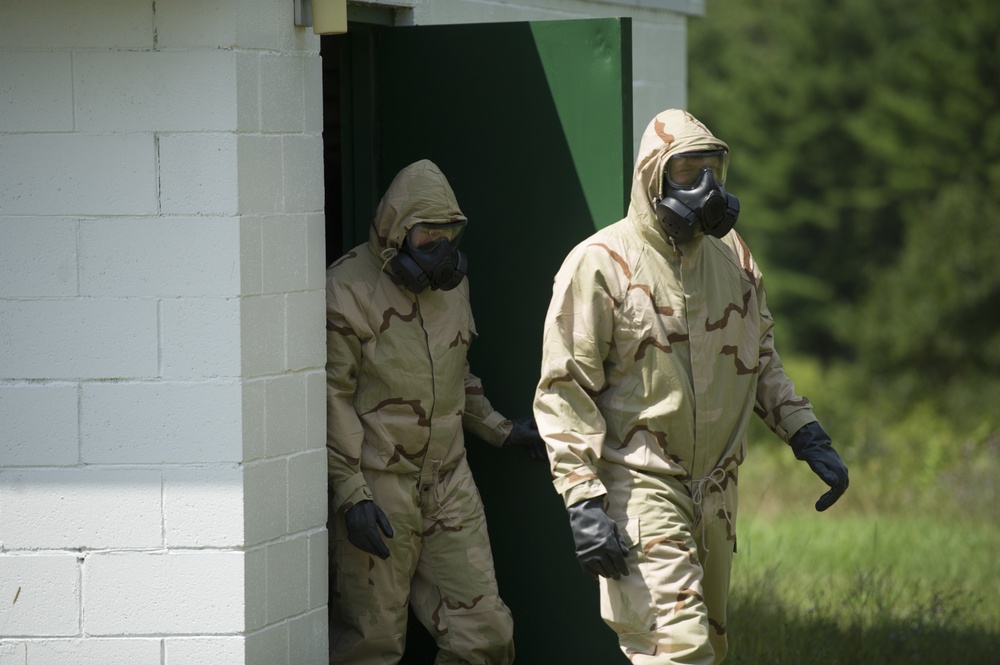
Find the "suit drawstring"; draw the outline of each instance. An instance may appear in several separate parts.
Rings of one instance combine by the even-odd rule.
[[[725,489],[722,484],[726,479],[726,471],[720,467],[716,467],[711,473],[697,481],[692,488],[692,498],[696,506],[698,514],[698,519],[702,524],[701,544],[705,552],[709,551],[705,538],[705,533],[707,525],[703,511],[703,505],[706,494],[706,486],[713,485],[717,488],[721,496],[721,506],[723,514],[731,530],[733,529],[732,521],[725,502]]]

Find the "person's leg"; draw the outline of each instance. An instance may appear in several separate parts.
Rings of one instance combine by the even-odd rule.
[[[347,540],[342,511],[332,517],[330,625],[331,662],[340,665],[396,665],[403,655],[408,615],[407,602],[410,592],[410,584],[419,554],[421,521],[417,504],[416,477],[390,473],[366,472],[366,479],[376,504],[386,515],[394,531],[394,538],[383,538],[390,551],[389,559],[383,560],[359,549]]]
[[[618,635],[622,650],[634,665],[712,665],[715,661],[704,589],[704,572],[698,558],[698,547],[693,536],[694,505],[683,484],[675,479],[651,476],[617,468],[601,476],[609,490],[608,514],[618,522],[630,546],[628,561],[630,574],[618,580],[600,578],[602,617]]]
[[[737,471],[733,469],[728,472],[726,482],[718,486],[711,485],[703,495],[702,510],[704,521],[697,524],[695,531],[695,539],[699,549],[699,556],[704,572],[703,586],[710,627],[709,637],[715,654],[715,665],[722,663],[728,651],[727,622],[727,611],[732,561],[736,544],[736,520],[738,500],[737,483]]]
[[[499,596],[483,507],[469,467],[464,458],[456,468],[442,477],[425,477],[422,489],[424,519],[423,544],[412,586],[411,604],[418,619],[426,626],[438,645],[437,665],[507,665],[514,661],[513,621],[509,610]]]

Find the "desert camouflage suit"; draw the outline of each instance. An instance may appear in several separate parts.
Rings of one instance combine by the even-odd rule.
[[[328,471],[331,490],[332,559],[331,663],[397,664],[404,650],[408,603],[438,643],[437,664],[506,664],[513,661],[511,613],[499,597],[483,507],[465,456],[463,428],[499,447],[511,430],[511,423],[490,407],[479,380],[468,371],[467,352],[476,331],[469,302],[468,279],[450,291],[429,290],[416,295],[395,284],[384,266],[414,223],[464,220],[449,183],[437,167],[426,159],[400,171],[377,208],[368,242],[345,255],[329,268],[327,284]],[[386,513],[396,535],[384,540],[392,554],[384,561],[353,546],[346,538],[343,513],[357,502],[370,498]]]
[[[626,218],[597,232],[573,249],[558,272],[545,325],[542,371],[533,405],[539,429],[546,442],[555,486],[567,506],[606,494],[605,510],[617,523],[630,549],[626,563],[631,574],[618,580],[600,577],[602,618],[617,632],[622,650],[635,664],[709,665],[722,662],[727,650],[726,608],[735,535],[738,467],[745,457],[747,425],[754,410],[783,440],[814,419],[808,400],[796,396],[773,345],[771,317],[766,305],[762,276],[742,239],[734,230],[721,239],[699,234],[690,243],[672,244],[654,213],[666,162],[673,154],[728,147],[690,114],[675,109],[661,113],[650,123],[641,141]]]

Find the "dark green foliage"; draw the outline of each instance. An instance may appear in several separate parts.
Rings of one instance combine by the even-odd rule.
[[[891,0],[875,3],[864,0],[708,0],[706,18],[690,21],[690,109],[733,148],[733,165],[728,185],[744,204],[738,228],[747,238],[764,271],[783,346],[828,360],[862,358],[887,371],[918,367],[933,368],[935,379],[951,379],[971,366],[1000,371],[1000,264],[1000,230],[1000,97],[1000,3],[989,0]]]
[[[742,200],[739,224],[765,274],[780,347],[831,362],[857,361],[869,378],[904,386],[908,398],[916,399],[949,390],[955,395],[1000,391],[1000,151],[1000,3],[990,0],[886,0],[875,4],[866,0],[708,0],[705,18],[689,22],[689,108],[732,147],[733,160],[727,187]]]

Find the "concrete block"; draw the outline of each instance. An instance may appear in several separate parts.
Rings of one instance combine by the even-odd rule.
[[[327,453],[325,449],[311,451],[289,458],[288,463],[289,488],[288,493],[289,517],[288,532],[293,533],[324,527],[327,520]]]
[[[160,195],[161,211],[166,214],[233,215],[238,211],[237,157],[237,139],[235,134],[190,133],[184,134],[162,135],[159,140],[160,176]]]
[[[133,463],[138,464],[239,462],[242,458],[241,423],[241,386],[237,383],[199,383],[193,384],[149,382],[83,384],[81,414],[81,456],[84,463]]]
[[[265,417],[266,395],[266,387],[271,379],[254,379],[244,381],[242,395],[243,425],[243,460],[248,462],[257,460],[266,456]]]
[[[329,551],[328,546],[329,534],[327,529],[309,534],[309,580],[310,598],[309,605],[310,609],[324,608],[328,605],[329,589]]]
[[[6,2],[0,3],[0,43],[7,49],[37,49],[92,47],[97,48],[153,48],[153,3],[124,0],[104,0],[101,5],[104,11],[95,11],[94,3],[81,3],[76,0],[51,0],[44,3],[28,3]]]
[[[241,52],[237,54],[237,122],[239,131],[257,133],[261,131],[260,84],[260,60],[262,56],[258,52]]]
[[[166,546],[170,548],[227,547],[237,547],[243,545],[243,489],[241,468],[234,465],[204,467],[166,467],[163,472],[163,506]]]
[[[0,70],[0,125],[0,132],[71,131],[73,127],[72,72],[71,55],[67,52],[5,52]]]
[[[307,226],[305,217],[301,215],[289,215],[285,216],[268,216],[260,219],[262,234],[263,287],[264,293],[278,293],[290,291],[300,291],[306,288],[308,276]]]
[[[22,665],[26,660],[27,643],[18,641],[8,641],[0,640],[0,665]]]
[[[240,290],[239,261],[239,222],[237,218],[219,217],[178,217],[174,218],[126,219],[110,219],[80,222],[80,289],[82,295],[129,296],[236,296]]]
[[[245,628],[249,632],[258,630],[267,624],[268,595],[267,590],[267,559],[265,546],[258,546],[245,551],[245,602],[246,608],[245,619],[246,623]]]
[[[0,296],[30,297],[35,296],[71,296],[77,294],[77,260],[76,249],[77,221],[72,219],[30,218],[0,218],[0,237],[3,241],[0,245]]]
[[[0,553],[0,598],[4,599],[3,606],[0,610],[0,623],[4,635],[29,635],[37,637],[56,636],[71,636],[80,634],[81,585],[78,560],[74,554],[18,554]]]
[[[160,304],[161,330],[161,375],[166,379],[224,377],[239,377],[241,369],[240,338],[240,303],[238,298],[180,298],[163,300]]]
[[[162,546],[161,474],[158,470],[71,468],[67,469],[28,469],[12,471],[0,471],[0,531],[3,535],[4,547],[10,549],[148,548]]]
[[[247,635],[246,640],[246,665],[299,665],[290,663],[289,658],[289,633],[287,621],[277,625],[271,626]]]
[[[280,51],[304,51],[319,52],[319,36],[310,28],[294,26],[294,5],[288,7],[289,3],[275,3],[269,0],[240,0],[240,10],[236,16],[237,46],[242,49],[256,49]]]
[[[281,541],[267,546],[266,567],[268,598],[268,623],[272,624],[304,612],[308,609],[309,595],[308,580],[308,539],[305,535],[289,540]]]
[[[288,493],[287,488],[288,484],[287,461],[283,458],[247,463],[244,467],[244,499],[245,543],[249,546],[280,537],[288,533]]]
[[[157,213],[157,189],[155,143],[153,134],[135,134],[101,135],[56,133],[52,134],[0,134],[0,190],[6,193],[0,197],[0,215],[150,215]]]
[[[286,297],[286,334],[287,356],[286,365],[289,370],[323,367],[326,362],[326,325],[325,290],[290,292]]]
[[[305,450],[307,445],[306,374],[286,374],[272,379],[267,385],[266,394],[265,420],[266,452],[268,456],[275,457]]]
[[[676,20],[667,22],[638,22],[633,24],[633,81],[661,81],[666,78],[684,78],[687,70],[687,58],[686,19],[675,15]]]
[[[259,295],[263,293],[262,225],[265,218],[245,215],[240,218],[240,251],[241,295]]]
[[[284,198],[282,175],[282,136],[240,135],[238,139],[239,209],[242,214],[263,214],[281,212]]]
[[[307,231],[308,270],[306,289],[316,289],[325,290],[326,272],[328,265],[326,259],[326,229],[324,213],[312,213],[306,215]],[[331,264],[337,257],[330,261]]]
[[[0,377],[15,378],[55,379],[152,377],[158,373],[156,302],[149,300],[125,299],[108,300],[102,299],[54,300],[0,300],[0,348],[17,350],[17,352],[0,354]]]
[[[322,60],[318,53],[303,56],[303,76],[305,97],[304,101],[305,123],[305,132],[311,134],[321,134],[324,128],[323,107],[323,91]]]
[[[83,568],[84,598],[84,632],[93,636],[129,635],[206,635],[236,633],[243,629],[244,597],[243,553],[237,552],[195,551],[159,553],[141,552],[120,553],[104,552],[87,555]]]
[[[161,665],[161,640],[157,638],[132,638],[126,639],[104,638],[86,638],[82,639],[34,640],[28,643],[26,664],[34,665]]]
[[[78,390],[76,384],[30,384],[0,385],[0,468],[7,467],[37,465],[75,465],[79,461]],[[0,521],[4,517],[0,511]]]
[[[324,160],[322,135],[284,135],[283,140],[284,202],[283,211],[290,212],[323,211],[325,203]]]
[[[245,638],[241,636],[231,637],[186,637],[168,638],[164,640],[164,657],[163,665],[245,665]]]
[[[272,296],[256,296],[244,297],[241,301],[241,341],[243,376],[248,377],[279,373],[285,369],[285,302],[282,294]]]
[[[320,368],[308,373],[306,381],[307,417],[307,450],[325,449],[327,428],[326,415],[326,387],[326,377],[325,368]]]
[[[260,92],[261,128],[263,132],[271,133],[294,132],[301,133],[305,127],[303,61],[303,56],[296,54],[289,55],[271,53],[260,56]]]
[[[328,665],[329,657],[328,612],[325,606],[295,618],[288,622],[289,637],[289,663],[297,665]]]
[[[208,3],[201,0],[157,0],[155,17],[158,47],[162,49],[201,48],[231,48],[235,46],[235,18],[237,10],[237,0],[218,0]]]
[[[187,51],[86,51],[74,55],[75,115],[77,130],[89,132],[131,132],[220,131],[236,129],[236,56],[232,51],[214,50]]]

